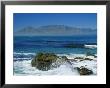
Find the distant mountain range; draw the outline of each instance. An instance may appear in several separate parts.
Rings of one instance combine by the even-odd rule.
[[[41,26],[37,28],[31,27],[26,27],[15,32],[14,33],[15,36],[66,36],[81,35],[96,35],[97,34],[97,30],[96,29],[86,28],[79,28],[63,25],[48,25],[46,26]]]

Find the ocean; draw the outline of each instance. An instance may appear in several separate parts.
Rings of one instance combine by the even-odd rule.
[[[58,55],[64,55],[68,57],[68,58],[74,56],[75,54],[80,55],[86,54],[88,51],[92,53],[93,54],[97,54],[97,48],[87,48],[82,46],[87,45],[97,45],[97,36],[92,36],[86,35],[88,36],[14,36],[14,53],[13,57],[14,63],[13,71],[14,75],[39,75],[37,76],[44,75],[74,75],[79,74],[75,71],[73,72],[67,65],[63,65],[56,69],[47,71],[41,71],[33,67],[31,67],[31,61],[35,56],[37,53],[41,52],[50,53],[54,53]],[[90,66],[94,65],[94,61],[93,64]],[[93,74],[96,74],[96,70],[95,73]],[[72,46],[75,45],[75,47]],[[95,67],[96,69],[96,66]]]

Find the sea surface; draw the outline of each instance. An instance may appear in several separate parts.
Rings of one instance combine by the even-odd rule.
[[[74,54],[80,55],[81,54],[86,54],[88,51],[94,54],[97,54],[97,48],[93,48],[77,47],[76,48],[70,47],[67,46],[71,45],[89,45],[97,45],[97,36],[91,36],[87,35],[89,36],[14,36],[14,56],[13,54],[14,65],[13,70],[14,68],[14,75],[39,75],[37,76],[46,75],[59,75],[57,74],[64,75],[74,75],[79,74],[75,71],[71,71],[71,69],[67,64],[63,65],[56,69],[47,71],[41,71],[33,67],[31,67],[31,61],[35,56],[37,53],[42,52],[50,53],[54,53],[58,55],[64,55],[70,57],[74,56]],[[94,64],[94,61],[92,65],[94,66],[95,62]],[[95,67],[96,69],[96,66]]]

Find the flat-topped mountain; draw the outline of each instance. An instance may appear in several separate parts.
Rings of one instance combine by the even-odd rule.
[[[14,35],[17,36],[66,36],[81,35],[96,35],[97,33],[96,29],[86,28],[79,28],[63,25],[47,25],[45,26],[41,26],[37,28],[31,27],[26,27],[17,31],[14,32]]]

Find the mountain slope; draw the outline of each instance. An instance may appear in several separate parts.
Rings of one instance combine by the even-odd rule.
[[[62,25],[49,25],[45,26],[41,26],[37,28],[29,27],[27,27],[15,32],[14,35],[17,36],[65,36],[80,35],[96,35],[96,29],[92,29],[88,28],[84,29],[86,28],[78,28]]]

